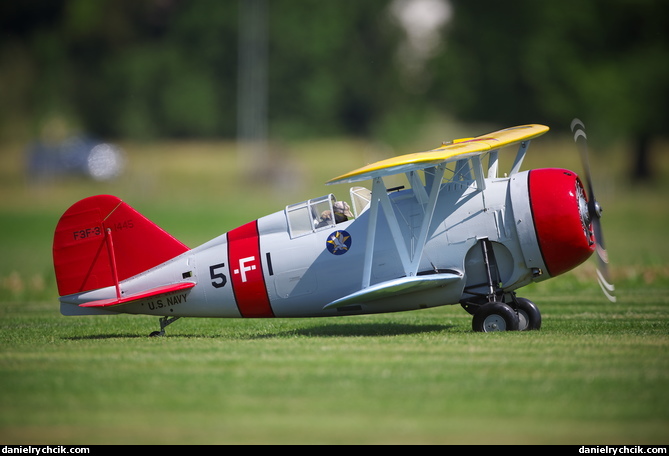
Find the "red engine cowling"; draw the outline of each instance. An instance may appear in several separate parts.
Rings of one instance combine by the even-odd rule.
[[[595,249],[595,242],[587,207],[587,199],[582,183],[575,173],[567,170],[550,168],[530,170],[528,182],[530,201],[538,243],[549,275],[554,277],[576,267],[588,259]]]

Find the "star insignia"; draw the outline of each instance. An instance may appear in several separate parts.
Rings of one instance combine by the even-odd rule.
[[[343,231],[337,231],[329,236],[327,242],[328,246],[328,250],[335,255],[339,255],[345,253],[349,248],[351,244],[350,240],[351,236],[347,232]]]

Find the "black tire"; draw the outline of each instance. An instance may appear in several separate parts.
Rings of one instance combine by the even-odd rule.
[[[519,320],[517,312],[506,304],[499,302],[491,302],[480,307],[474,316],[472,322],[472,329],[476,332],[516,331],[519,327]]]
[[[517,308],[516,309],[519,316],[519,330],[523,331],[530,330],[540,330],[542,320],[540,311],[533,302],[525,298],[517,298],[516,301]]]

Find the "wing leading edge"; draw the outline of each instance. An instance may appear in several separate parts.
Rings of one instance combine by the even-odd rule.
[[[469,158],[510,145],[535,138],[547,132],[549,127],[537,124],[530,124],[504,129],[478,137],[455,140],[432,150],[399,156],[373,163],[330,180],[326,184],[351,183],[386,176],[420,170],[443,163]]]
[[[400,278],[380,283],[373,285],[336,300],[326,305],[323,309],[330,309],[343,307],[354,304],[369,304],[373,302],[394,296],[426,290],[432,288],[442,287],[460,280],[464,277],[459,273],[453,272],[451,273],[441,273]]]

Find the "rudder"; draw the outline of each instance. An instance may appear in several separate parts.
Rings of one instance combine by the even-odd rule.
[[[109,195],[98,195],[81,200],[70,207],[61,217],[55,229],[53,248],[53,259],[59,295],[63,296],[115,285],[119,282],[160,264],[176,256],[189,250],[189,248],[117,197]]]

